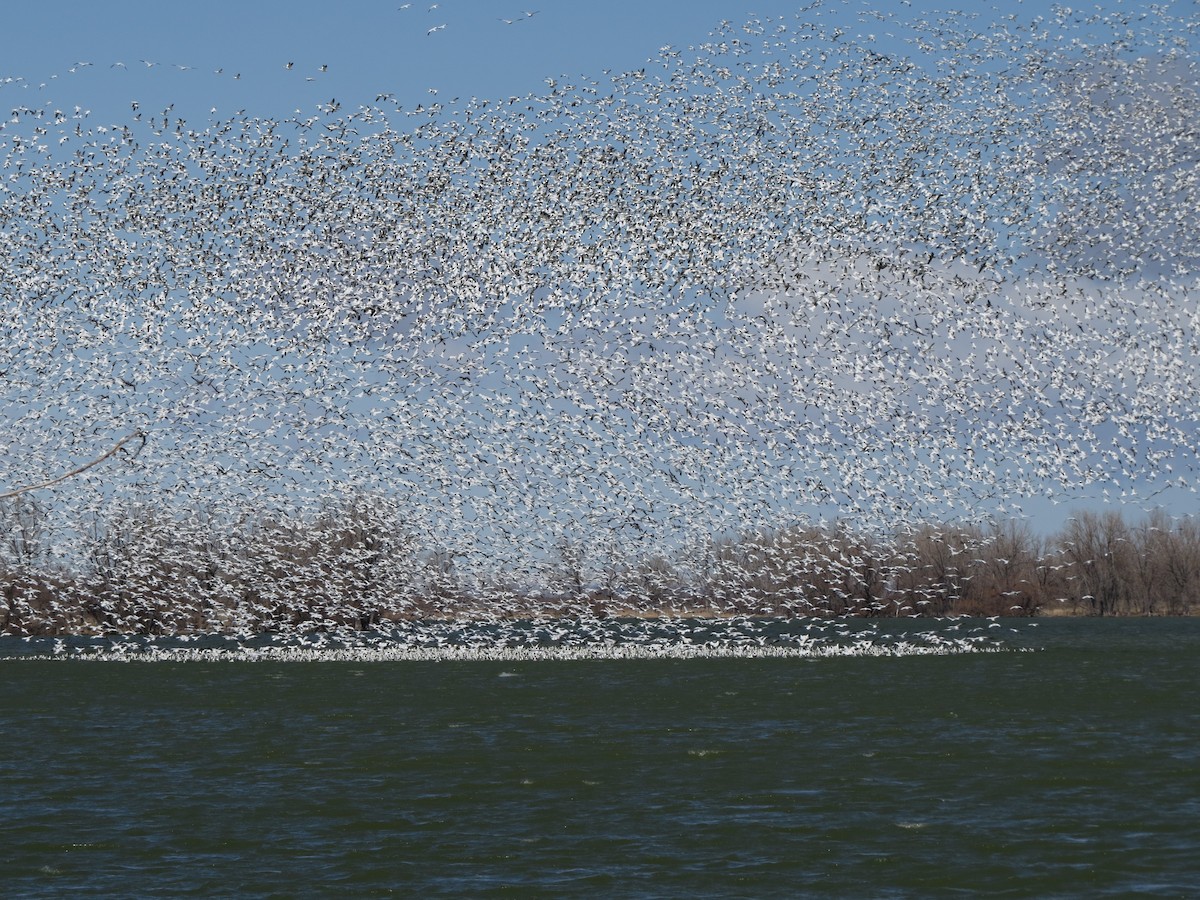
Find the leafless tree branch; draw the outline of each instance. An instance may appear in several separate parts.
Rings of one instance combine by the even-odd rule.
[[[26,493],[55,485],[79,474],[97,465],[115,454],[131,441],[138,439],[144,444],[146,439],[145,431],[138,430],[124,437],[106,452],[94,459],[72,470],[54,478],[38,483],[17,488],[13,490],[0,494],[0,500],[8,499]]]

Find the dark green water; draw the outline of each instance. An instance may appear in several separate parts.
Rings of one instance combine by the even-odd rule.
[[[688,896],[975,897],[1200,896],[1200,620],[1046,620],[1007,638],[1042,652],[887,658],[361,663],[0,661],[0,855],[5,896],[516,896],[681,897]]]

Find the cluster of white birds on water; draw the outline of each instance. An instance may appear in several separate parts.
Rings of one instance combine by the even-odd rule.
[[[812,16],[722,24],[701,46],[663,49],[636,72],[548,79],[544,93],[401,105],[388,95],[328,102],[286,119],[242,113],[196,123],[169,106],[103,121],[52,99],[14,108],[0,127],[0,491],[35,484],[51,516],[45,553],[63,565],[85,565],[96,533],[132,534],[148,508],[175,533],[204,533],[214,559],[234,552],[216,537],[266,518],[304,517],[351,497],[379,526],[442,558],[462,582],[537,587],[568,550],[585,584],[621,560],[680,559],[717,536],[838,517],[866,530],[1016,512],[1029,498],[1146,500],[1154,491],[1195,487],[1200,433],[1200,168],[1200,104],[1192,19],[1155,8],[1107,15],[1082,12],[902,21],[867,12],[861,31],[832,30]],[[909,52],[875,39],[873,18],[909,36]],[[291,590],[277,571],[259,595]]]
[[[97,639],[32,638],[5,646],[0,660],[185,661],[318,661],[353,662],[486,660],[513,661],[612,659],[639,659],[888,657],[974,653],[1021,652],[1032,647],[1008,644],[992,630],[1001,627],[994,621],[976,624],[954,619],[929,620],[899,630],[860,620],[813,621],[738,617],[724,620],[652,619],[531,620],[508,623],[414,622],[388,632],[260,636],[248,635]]]

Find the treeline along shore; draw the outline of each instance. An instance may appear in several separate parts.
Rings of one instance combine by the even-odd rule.
[[[846,524],[795,526],[712,540],[684,554],[589,563],[583,547],[561,542],[534,573],[465,574],[452,548],[422,546],[420,540],[362,498],[344,501],[307,517],[262,517],[223,528],[202,516],[176,517],[139,504],[80,539],[76,563],[66,564],[50,550],[48,512],[27,495],[0,503],[5,538],[0,553],[0,635],[82,635],[299,632],[339,629],[384,629],[405,621],[595,616],[866,616],[1190,615],[1200,609],[1200,520],[1154,512],[1134,523],[1115,511],[1079,514],[1051,536],[1039,536],[1021,520],[988,526],[925,525],[880,538],[858,532]]]

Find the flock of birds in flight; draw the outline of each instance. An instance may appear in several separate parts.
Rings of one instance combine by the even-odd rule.
[[[1016,513],[1032,499],[1151,501],[1154,491],[1195,488],[1199,430],[1200,131],[1193,22],[1158,11],[1091,16],[1062,9],[1045,18],[998,17],[991,25],[955,14],[903,23],[912,54],[882,48],[867,31],[881,15],[865,12],[862,33],[826,27],[817,15],[723,24],[700,46],[663,49],[638,71],[549,79],[542,93],[403,105],[386,93],[355,103],[333,100],[287,118],[240,113],[197,123],[169,105],[103,121],[54,100],[17,106],[0,126],[0,397],[7,514],[32,497],[52,512],[46,554],[60,561],[86,557],[89,531],[151,527],[213,539],[223,524],[312,515],[339,504],[442,555],[463,579],[535,586],[569,553],[590,579],[621,560],[688,559],[715,537],[838,517],[865,529]]]

